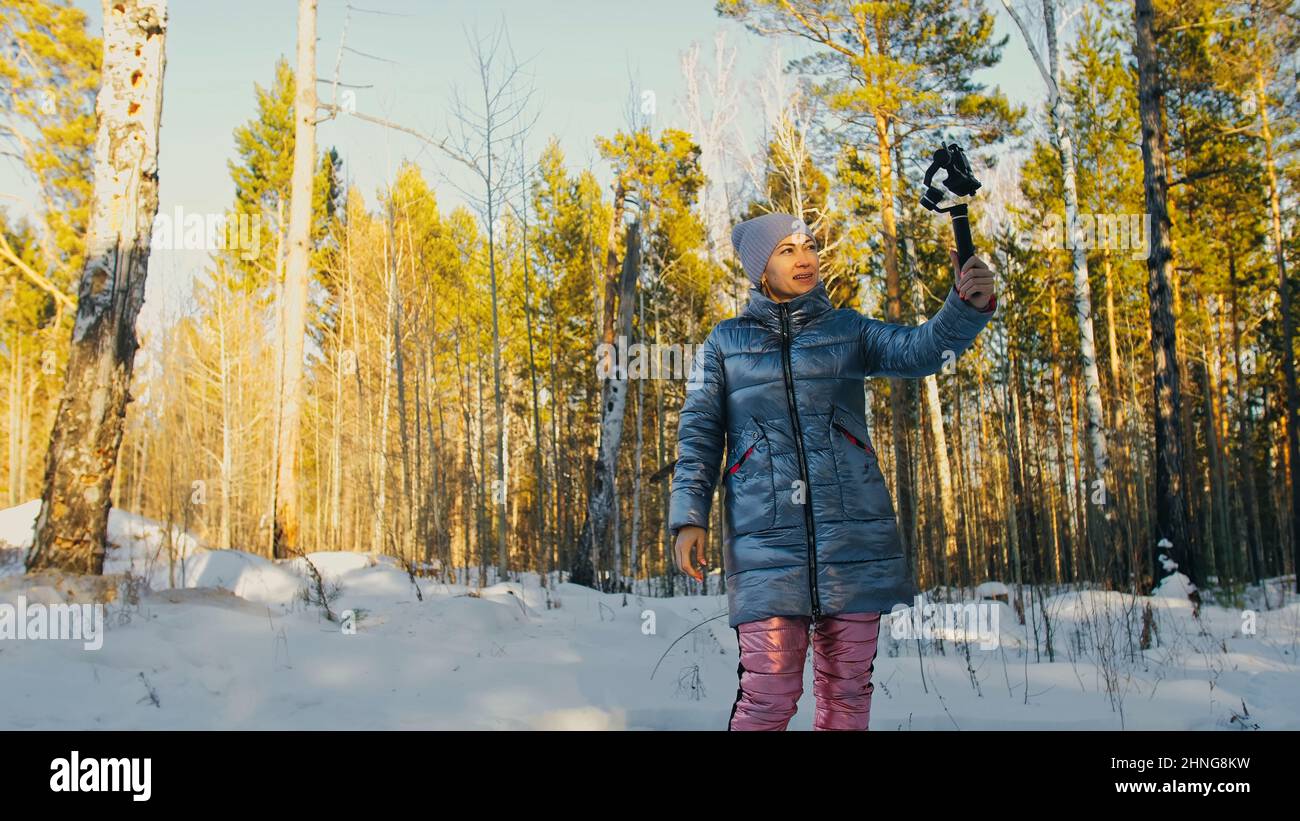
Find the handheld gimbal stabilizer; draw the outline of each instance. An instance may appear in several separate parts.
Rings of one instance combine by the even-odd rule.
[[[965,201],[943,207],[938,204],[945,194],[931,183],[935,174],[941,168],[947,172],[942,184],[957,198],[970,198],[982,185],[973,175],[965,153],[955,142],[935,151],[933,159],[924,176],[925,191],[920,201],[925,208],[934,212],[950,214],[957,247],[959,267],[964,265],[969,258],[974,255],[974,247],[970,231],[967,205]]]

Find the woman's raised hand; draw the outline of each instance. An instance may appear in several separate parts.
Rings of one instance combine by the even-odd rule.
[[[703,581],[703,574],[702,569],[707,569],[708,565],[705,555],[706,529],[698,526],[684,525],[679,529],[674,547],[674,558],[679,571],[694,578],[698,581]]]
[[[972,255],[960,269],[958,265],[958,253],[950,248],[950,258],[954,266],[955,287],[960,297],[967,300],[977,309],[984,310],[993,294],[995,287],[994,275],[985,262],[976,255]]]

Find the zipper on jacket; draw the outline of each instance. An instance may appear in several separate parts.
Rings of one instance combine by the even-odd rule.
[[[864,442],[860,441],[854,436],[844,427],[838,423],[834,426],[838,430],[855,445],[874,456],[875,454],[874,450]]]
[[[801,478],[804,484],[804,513],[806,526],[809,575],[809,587],[812,604],[814,624],[820,617],[821,613],[819,596],[816,583],[817,569],[815,551],[815,536],[811,494],[811,486],[803,444],[801,428],[798,416],[793,384],[790,350],[791,340],[788,317],[788,307],[786,303],[780,303],[781,333],[784,377],[787,401],[792,423]]]
[[[729,470],[729,474],[735,474],[753,451],[756,445],[751,445],[740,458]]]

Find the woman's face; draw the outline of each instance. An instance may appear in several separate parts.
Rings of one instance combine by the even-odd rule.
[[[819,258],[815,241],[810,235],[800,233],[787,236],[778,243],[768,261],[765,273],[769,290],[776,301],[786,301],[807,292],[816,286],[819,276]]]

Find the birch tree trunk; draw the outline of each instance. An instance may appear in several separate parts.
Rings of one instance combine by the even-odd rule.
[[[1016,22],[1048,87],[1049,113],[1062,170],[1065,217],[1070,248],[1075,314],[1080,336],[1080,363],[1084,382],[1088,440],[1092,465],[1092,482],[1101,481],[1100,489],[1106,491],[1108,478],[1108,445],[1101,398],[1100,379],[1096,361],[1095,337],[1086,249],[1082,241],[1076,177],[1076,162],[1070,127],[1073,118],[1069,100],[1061,93],[1060,84],[1062,77],[1057,44],[1055,13],[1056,0],[1042,0],[1048,55],[1046,65],[1041,59],[1027,26],[1008,0],[1003,0],[1003,4]],[[1091,540],[1091,553],[1095,555],[1108,546],[1115,517],[1106,492],[1100,505],[1092,504],[1090,492],[1082,497],[1087,505],[1086,531]]]
[[[277,464],[273,545],[275,558],[284,558],[300,548],[300,508],[298,478],[300,431],[304,390],[303,363],[315,149],[316,83],[315,60],[316,21],[316,0],[299,0],[297,46],[297,70],[295,80],[295,140],[283,299],[283,375],[280,398],[281,417],[277,439]]]
[[[112,485],[122,436],[137,343],[135,322],[143,302],[153,223],[158,207],[158,146],[165,64],[166,0],[116,0],[103,3],[103,45],[102,82],[96,104],[98,124],[94,153],[94,176],[86,249],[66,376],[47,454],[42,500],[27,570],[52,569],[102,575]]]
[[[1070,239],[1075,314],[1080,336],[1080,363],[1084,385],[1088,440],[1092,465],[1092,482],[1101,481],[1100,488],[1104,490],[1108,479],[1108,451],[1096,354],[1090,283],[1086,253],[1081,236],[1074,150],[1070,129],[1072,114],[1069,102],[1060,91],[1061,71],[1056,37],[1055,0],[1043,0],[1051,80],[1051,116],[1063,172],[1066,218]],[[1108,544],[1114,517],[1107,492],[1099,505],[1091,503],[1092,495],[1086,492],[1083,498],[1087,504],[1088,517],[1086,523],[1094,554]],[[1091,491],[1091,483],[1086,483],[1084,491]]]
[[[612,515],[615,495],[615,468],[620,445],[627,398],[627,375],[625,370],[611,369],[609,376],[603,380],[601,402],[601,429],[598,455],[594,466],[587,515],[578,542],[578,562],[572,581],[577,584],[590,584],[596,580],[593,571],[598,565],[596,553],[607,536]],[[625,338],[629,335],[640,252],[638,224],[634,222],[627,230],[626,248],[620,279],[617,333]],[[584,571],[589,574],[585,578],[580,574]],[[614,335],[606,333],[607,341]]]

